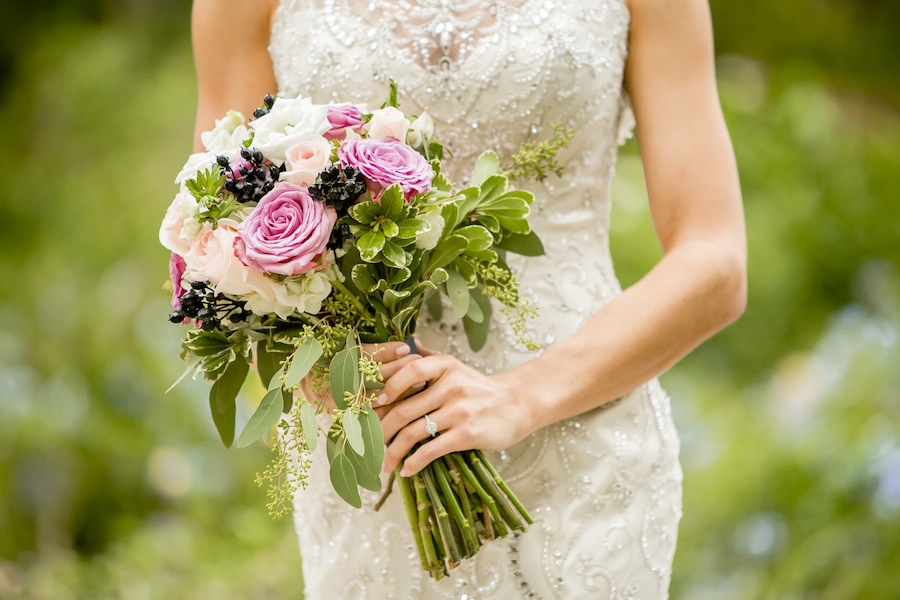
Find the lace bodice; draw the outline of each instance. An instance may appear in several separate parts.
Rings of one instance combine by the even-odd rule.
[[[315,102],[350,101],[377,107],[386,96],[391,78],[400,86],[400,106],[408,115],[427,111],[435,121],[436,134],[455,154],[444,166],[451,179],[462,183],[478,154],[492,148],[506,161],[525,141],[549,139],[554,123],[573,129],[572,143],[558,157],[566,172],[541,183],[520,182],[536,196],[531,222],[547,249],[544,257],[509,257],[525,295],[540,311],[529,327],[534,340],[545,347],[572,335],[606,302],[619,293],[608,245],[611,182],[619,143],[630,133],[633,121],[623,86],[630,16],[623,0],[370,0],[282,0],[273,20],[270,48],[280,94],[312,96]],[[653,599],[665,597],[680,509],[680,473],[677,436],[672,425],[668,398],[654,380],[616,403],[544,429],[493,459],[538,521],[527,533],[508,542],[491,544],[447,581],[436,587],[421,574],[397,497],[376,515],[347,508],[329,490],[326,459],[319,455],[310,475],[311,489],[296,496],[298,526],[309,598],[578,598]],[[445,322],[421,318],[417,334],[426,345],[449,352],[486,374],[509,369],[536,356],[521,349],[498,310],[485,348],[474,354],[448,309]],[[334,581],[345,582],[341,591],[331,587]]]

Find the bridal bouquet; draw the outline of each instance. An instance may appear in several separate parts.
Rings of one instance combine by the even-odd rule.
[[[324,438],[334,490],[350,505],[361,507],[359,487],[378,492],[384,451],[381,423],[371,406],[382,383],[377,357],[360,352],[362,343],[408,340],[425,303],[439,311],[443,294],[462,323],[473,350],[483,346],[492,314],[491,297],[499,301],[522,342],[533,348],[523,324],[533,311],[518,293],[517,281],[502,258],[507,251],[536,256],[544,250],[527,223],[533,195],[510,187],[508,173],[540,172],[548,165],[546,152],[521,153],[511,172],[501,172],[497,155],[487,151],[478,158],[466,187],[457,188],[440,172],[445,149],[433,135],[433,123],[427,114],[410,117],[398,110],[394,86],[384,107],[371,113],[353,104],[316,105],[306,98],[267,98],[248,123],[241,114],[231,110],[201,137],[206,150],[191,156],[175,180],[180,187],[160,228],[160,241],[170,252],[171,322],[188,325],[181,356],[190,363],[185,375],[202,373],[212,384],[208,398],[213,420],[225,447],[235,440],[236,397],[254,362],[266,393],[236,439],[239,447],[273,435],[276,457],[257,481],[270,483],[270,510],[279,516],[288,510],[293,493],[304,486],[313,451]],[[483,541],[523,529],[532,519],[481,451],[468,451],[445,456],[410,478],[397,477],[424,568],[436,578],[478,550]]]

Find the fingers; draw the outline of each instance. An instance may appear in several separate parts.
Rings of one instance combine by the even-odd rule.
[[[401,368],[414,361],[421,360],[422,357],[418,355],[407,355],[390,362],[383,362],[380,368],[380,370],[384,380],[386,381],[395,375]]]
[[[409,477],[417,473],[438,458],[452,452],[468,449],[463,442],[463,436],[456,430],[451,430],[444,434],[435,437],[422,445],[410,456],[404,461],[400,476]]]
[[[392,377],[386,380],[385,386],[377,396],[377,404],[382,405],[388,404],[402,397],[403,393],[418,384],[424,384],[439,378],[451,365],[453,359],[446,355],[433,355],[411,362],[398,370]]]
[[[408,345],[403,342],[384,342],[386,343],[368,344],[362,344],[362,349],[365,354],[375,361],[385,364],[396,360],[410,354],[410,349]]]
[[[406,455],[410,453],[416,444],[432,438],[426,429],[426,421],[424,416],[410,422],[398,432],[386,449],[383,468],[384,472],[390,472],[398,466]],[[429,415],[440,431],[450,428],[449,417],[445,411],[437,411]],[[445,435],[437,435],[429,444]],[[446,436],[450,436],[452,429],[448,429]],[[396,407],[390,412],[394,412],[400,408]]]
[[[390,404],[381,408],[390,408],[382,420],[382,425],[384,432],[384,438],[387,443],[391,443],[400,430],[409,425],[413,425],[418,420],[423,419],[424,415],[438,409],[440,405],[439,395],[432,390],[427,390],[396,404]],[[420,431],[425,431],[423,426]]]

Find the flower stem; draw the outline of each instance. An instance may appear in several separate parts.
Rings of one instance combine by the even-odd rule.
[[[493,520],[493,527],[497,530],[497,534],[501,537],[505,536],[508,532],[498,509],[496,500],[485,488],[478,479],[474,472],[464,458],[468,458],[468,454],[458,453],[453,453],[452,456],[463,475],[473,488],[482,501]]]
[[[494,480],[527,523],[528,524],[534,524],[533,518],[529,514],[521,502],[497,472],[491,463],[486,458],[481,450],[476,450],[475,452],[492,476]]]
[[[434,507],[439,529],[444,542],[445,547],[449,556],[451,567],[455,566],[461,561],[461,555],[457,541],[449,517],[437,488],[429,465],[421,471],[428,493],[428,495]]]
[[[484,487],[491,491],[491,496],[499,500],[497,505],[504,520],[513,530],[524,530],[525,526],[493,478],[476,452],[469,452],[468,456],[471,462],[477,477]]]
[[[411,485],[415,491],[418,528],[417,538],[422,542],[427,563],[425,570],[429,571],[435,580],[439,580],[446,572],[443,560],[439,559],[436,552],[431,531],[433,527],[430,521],[431,509],[431,504],[427,496],[424,483],[419,475],[414,478],[403,480],[406,485]]]
[[[410,488],[410,484],[405,478],[399,477],[399,486],[405,509],[410,523],[416,523],[418,518],[416,501]],[[423,569],[434,573],[431,569],[431,564],[426,553],[422,532],[414,527],[412,530],[418,552]]]
[[[454,491],[450,484],[450,478],[443,461],[438,460],[432,463],[438,484],[443,492],[445,500],[454,519],[458,527],[466,549],[465,557],[473,556],[478,550],[479,546],[470,522],[463,513],[462,509]]]

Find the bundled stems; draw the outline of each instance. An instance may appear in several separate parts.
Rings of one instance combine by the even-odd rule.
[[[520,502],[480,450],[454,453],[436,460],[411,478],[397,477],[398,482],[419,555],[424,568],[436,580],[448,574],[462,559],[473,557],[485,541],[506,536],[512,530],[523,531],[533,520]]]

